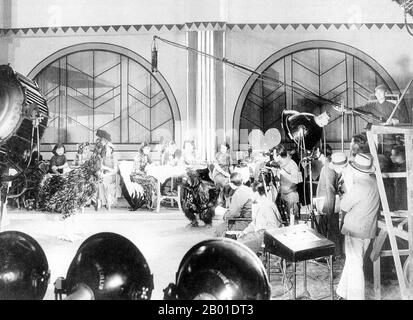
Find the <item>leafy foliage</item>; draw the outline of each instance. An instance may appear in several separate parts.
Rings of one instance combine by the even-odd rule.
[[[39,209],[45,211],[59,213],[63,215],[63,218],[67,218],[87,204],[96,193],[101,178],[99,172],[101,164],[101,160],[100,156],[94,155],[80,167],[75,169],[64,175],[47,175],[42,182],[39,192]]]

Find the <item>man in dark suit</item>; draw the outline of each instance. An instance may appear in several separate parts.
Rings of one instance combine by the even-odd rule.
[[[373,113],[376,117],[380,118],[381,122],[387,121],[393,111],[395,104],[387,99],[386,94],[388,93],[387,89],[385,85],[380,85],[375,88],[375,96],[377,100],[373,102],[368,103],[365,105],[356,109],[356,110],[365,111],[369,113]],[[404,109],[399,106],[392,119],[392,124],[402,123],[409,119],[406,114]]]

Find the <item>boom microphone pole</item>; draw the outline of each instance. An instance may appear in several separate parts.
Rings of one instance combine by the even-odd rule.
[[[282,81],[268,75],[259,72],[246,66],[239,64],[228,59],[224,57],[218,57],[198,50],[154,35],[153,37],[152,54],[152,68],[153,70],[155,65],[157,71],[157,54],[156,40],[161,41],[169,45],[195,53],[228,65],[233,68],[239,71],[246,71],[251,73],[256,76],[257,76],[258,80],[265,82],[265,81],[270,82],[290,88],[304,95],[305,98],[311,96],[310,100],[320,103],[329,104],[336,107],[340,107],[340,103],[332,101],[307,90],[288,84]],[[154,56],[156,59],[154,62]]]
[[[172,46],[199,54],[225,64],[241,72],[246,71],[251,73],[257,77],[257,80],[274,83],[279,85],[287,87],[301,94],[312,101],[321,104],[327,104],[331,106],[343,116],[343,110],[349,113],[356,114],[365,121],[370,122],[381,122],[379,118],[371,113],[345,106],[342,102],[336,102],[299,87],[291,85],[268,75],[256,71],[248,67],[229,60],[225,57],[221,58],[175,42],[153,35],[152,60],[152,72],[157,72],[157,54],[156,39]]]

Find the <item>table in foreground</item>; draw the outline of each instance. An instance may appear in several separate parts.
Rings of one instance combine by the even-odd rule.
[[[330,267],[330,291],[331,299],[334,300],[333,275],[333,262],[332,260],[335,249],[335,244],[306,225],[302,224],[295,225],[283,228],[268,230],[264,232],[264,254],[272,254],[280,257],[285,260],[293,263],[293,296],[295,300],[297,298],[296,291],[296,266],[297,262],[303,262],[304,292],[307,293],[307,275],[306,264],[307,260],[323,257],[329,257]]]

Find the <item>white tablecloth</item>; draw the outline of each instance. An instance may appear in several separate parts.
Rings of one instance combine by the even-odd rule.
[[[192,169],[193,170],[199,170],[206,169],[207,167],[207,165],[205,164],[195,164],[191,165],[187,166],[187,167]]]
[[[152,176],[156,179],[161,183],[163,183],[169,178],[175,177],[179,177],[185,175],[186,173],[187,166],[174,166],[166,165],[162,166],[156,165],[149,165],[146,167],[146,171],[147,175]]]

